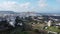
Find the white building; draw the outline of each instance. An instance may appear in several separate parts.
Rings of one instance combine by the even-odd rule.
[[[50,28],[51,25],[51,22],[53,21],[49,20],[47,24]]]

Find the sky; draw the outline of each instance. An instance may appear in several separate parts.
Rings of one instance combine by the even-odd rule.
[[[55,12],[59,13],[60,11],[60,0],[0,0],[0,11],[9,11],[22,12],[35,12],[48,13],[55,13],[53,12],[57,13]]]

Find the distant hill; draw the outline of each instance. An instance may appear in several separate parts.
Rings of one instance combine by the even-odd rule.
[[[17,12],[11,11],[0,11],[0,14],[19,14]]]
[[[40,16],[44,15],[47,16],[45,15],[52,16],[60,16],[59,12],[58,14],[54,13],[44,13],[32,12],[20,12],[8,11],[0,11],[0,14],[18,14],[22,16]]]
[[[41,16],[41,14],[36,12],[20,12],[20,15],[23,16]]]

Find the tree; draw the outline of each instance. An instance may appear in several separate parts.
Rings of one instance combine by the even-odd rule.
[[[23,22],[21,18],[18,16],[17,16],[15,20],[16,24],[15,22],[16,27],[18,23],[22,23]]]

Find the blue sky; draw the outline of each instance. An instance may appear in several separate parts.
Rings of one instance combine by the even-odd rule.
[[[29,12],[27,11],[34,12],[43,12],[41,13],[45,12],[43,13],[49,12],[47,13],[52,12],[50,13],[58,12],[56,13],[60,12],[60,0],[0,0],[0,10],[7,10],[5,11],[9,10],[17,12]]]

